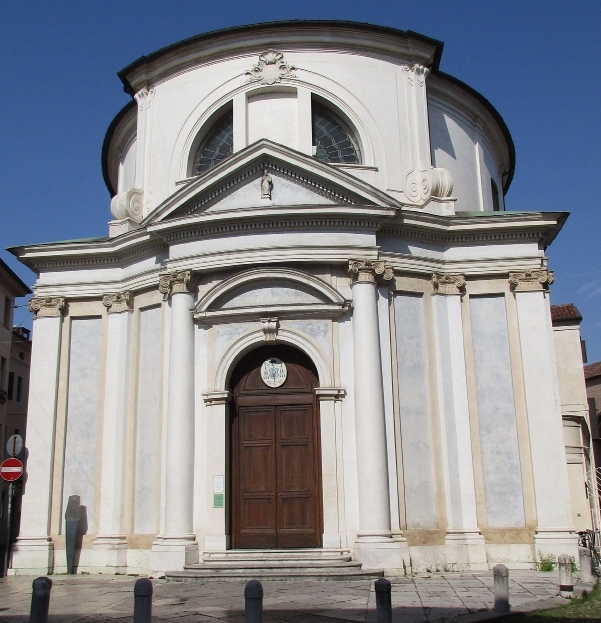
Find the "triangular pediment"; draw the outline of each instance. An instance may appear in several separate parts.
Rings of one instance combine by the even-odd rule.
[[[401,204],[388,195],[343,170],[267,140],[261,140],[237,153],[205,173],[190,181],[148,216],[143,225],[168,221],[205,214],[230,213],[238,209],[246,209],[294,206],[374,206],[400,208]],[[269,196],[262,181],[266,172],[269,177]]]

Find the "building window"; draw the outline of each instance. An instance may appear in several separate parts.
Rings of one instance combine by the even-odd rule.
[[[10,297],[5,297],[4,304],[3,322],[4,326],[10,328],[11,321],[12,303]]]
[[[14,382],[14,372],[9,372],[8,379],[8,391],[7,389],[8,396],[8,400],[12,400],[13,398]]]
[[[16,398],[16,402],[18,403],[22,403],[23,393],[23,386],[24,378],[20,376],[17,377]]]
[[[193,170],[195,175],[200,175],[233,154],[233,112],[231,108],[227,113],[216,122],[206,135],[196,153]]]
[[[494,180],[491,177],[491,187],[492,203],[493,211],[500,211],[500,207],[499,194],[497,186]]]
[[[320,161],[330,163],[337,163],[356,164],[360,163],[360,152],[358,144],[348,126],[335,114],[327,108],[313,101],[312,106],[312,124],[314,156]]]
[[[0,389],[1,391],[4,387],[5,383],[5,376],[7,369],[7,362],[6,358],[2,357],[0,357]]]

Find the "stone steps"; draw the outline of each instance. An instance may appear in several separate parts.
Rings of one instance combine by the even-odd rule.
[[[376,579],[383,576],[383,570],[363,570],[359,562],[352,560],[349,550],[317,549],[300,549],[298,550],[229,550],[225,552],[204,552],[202,563],[185,566],[184,570],[167,572],[166,578],[173,581],[244,580],[254,579],[267,580],[302,580],[311,581]]]

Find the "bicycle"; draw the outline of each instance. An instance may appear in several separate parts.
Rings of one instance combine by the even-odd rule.
[[[589,549],[591,556],[591,562],[592,572],[599,577],[601,577],[601,558],[599,552],[599,546],[601,543],[601,536],[599,530],[592,530],[588,529],[583,531],[578,531],[578,543],[579,547],[583,547]]]

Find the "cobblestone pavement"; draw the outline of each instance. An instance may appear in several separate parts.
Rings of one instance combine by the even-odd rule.
[[[467,622],[489,619],[497,615],[491,611],[493,601],[493,578],[491,573],[421,575],[392,581],[393,623],[441,622]],[[363,580],[350,582],[302,582],[264,581],[264,623],[335,623],[342,621],[375,623],[375,595],[372,582]],[[76,576],[52,575],[53,584],[50,603],[50,623],[93,623],[103,621],[132,620],[134,577],[95,575]],[[215,622],[242,623],[244,619],[244,581],[225,582],[181,583],[154,580],[153,622],[174,621],[178,623]],[[512,611],[528,611],[566,602],[558,596],[558,576],[554,573],[510,571],[510,599]],[[32,576],[0,579],[0,623],[26,623],[29,614]]]

